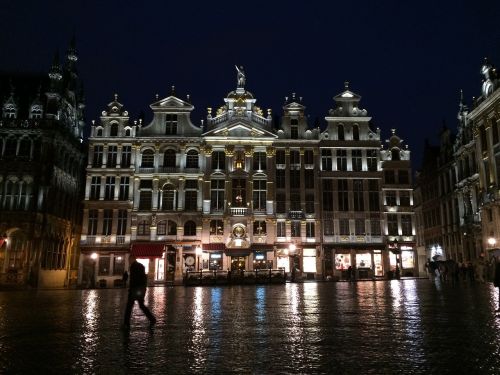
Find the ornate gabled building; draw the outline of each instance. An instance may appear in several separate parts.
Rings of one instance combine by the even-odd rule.
[[[110,286],[120,279],[130,252],[146,265],[151,282],[181,281],[187,271],[203,270],[222,271],[245,271],[265,269],[280,269],[307,278],[340,277],[349,264],[358,265],[360,277],[381,277],[392,268],[386,241],[385,212],[382,203],[383,166],[379,131],[371,131],[366,111],[358,108],[359,97],[347,89],[335,99],[338,106],[330,112],[326,130],[308,124],[302,99],[293,94],[285,100],[280,125],[273,124],[271,110],[264,111],[256,105],[256,97],[246,89],[246,77],[242,68],[237,68],[237,88],[226,95],[224,102],[215,112],[209,107],[206,120],[200,127],[192,125],[190,118],[193,108],[188,98],[182,101],[175,93],[152,104],[153,118],[151,124],[132,123],[116,96],[97,124],[92,124],[81,248],[81,284],[92,285],[95,281]],[[338,253],[351,258],[335,266]],[[400,166],[396,162],[393,167],[407,170],[408,165]],[[390,151],[385,157],[388,161],[396,152]],[[407,262],[407,272],[414,272]],[[330,223],[321,225],[326,217]]]
[[[42,287],[62,287],[77,283],[77,277],[81,223],[81,194],[85,153],[83,145],[83,117],[84,101],[82,87],[76,69],[77,56],[73,39],[68,50],[64,64],[60,66],[59,57],[56,55],[47,77],[27,75],[4,75],[0,81],[0,102],[2,106],[2,117],[0,121],[1,156],[0,171],[0,285],[7,286],[28,285]]]

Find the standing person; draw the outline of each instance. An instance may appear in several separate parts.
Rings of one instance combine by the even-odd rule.
[[[499,299],[497,312],[500,312],[500,263],[497,258],[495,264],[494,283],[494,285],[498,290],[499,291],[498,296]]]
[[[130,320],[132,309],[136,300],[137,300],[140,308],[149,320],[151,325],[156,324],[156,318],[144,304],[144,300],[147,284],[147,278],[144,266],[138,262],[134,256],[129,257],[130,264],[129,283],[129,288],[128,299],[125,312],[124,323],[125,328],[130,328]]]

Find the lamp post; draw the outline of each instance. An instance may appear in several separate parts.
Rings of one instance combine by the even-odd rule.
[[[202,254],[202,248],[199,246],[197,246],[195,250],[196,252],[197,259],[198,265],[197,270],[200,271],[200,257]]]
[[[90,256],[90,257],[92,260],[92,270],[90,284],[91,282],[91,288],[95,288],[95,281],[96,269],[95,271],[96,265],[97,253],[93,252]]]
[[[296,249],[296,245],[292,243],[289,246],[289,256],[290,256],[292,260],[291,279],[292,282],[295,282],[295,261]]]

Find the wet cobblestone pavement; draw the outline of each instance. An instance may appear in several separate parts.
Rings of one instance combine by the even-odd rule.
[[[496,315],[497,298],[496,291],[491,284],[461,285],[457,287],[423,279],[349,283],[312,283],[256,286],[196,287],[150,287],[145,300],[159,320],[152,330],[136,305],[129,332],[120,329],[126,298],[126,289],[33,291],[16,291],[0,292],[0,373],[74,374],[224,374],[228,373],[267,374],[500,374],[500,315]]]

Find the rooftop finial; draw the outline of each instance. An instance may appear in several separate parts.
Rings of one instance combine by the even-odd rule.
[[[350,89],[349,88],[349,81],[345,81],[344,84],[346,90]]]
[[[160,99],[159,98],[159,94],[157,92],[155,95],[156,100]]]
[[[118,95],[116,92],[114,95],[114,100],[117,101],[118,101]]]
[[[171,88],[171,95],[174,96],[175,94],[175,85],[172,85]]]

